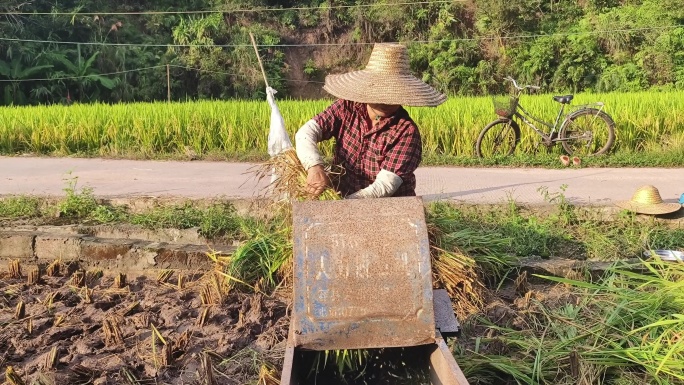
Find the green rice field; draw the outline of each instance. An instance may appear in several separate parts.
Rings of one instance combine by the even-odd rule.
[[[266,145],[269,126],[270,110],[266,101],[207,101],[176,103],[97,104],[62,106],[0,107],[0,153],[6,155],[27,153],[60,156],[68,155],[143,158],[181,158],[190,151],[206,159],[262,159],[267,156]],[[676,165],[684,162],[684,92],[645,92],[640,93],[577,94],[573,106],[602,100],[606,104],[605,111],[611,115],[616,123],[616,143],[608,156],[601,159],[604,165]],[[421,130],[426,164],[475,164],[474,144],[481,129],[495,117],[491,97],[455,97],[436,108],[407,108]],[[280,100],[278,104],[292,138],[298,127],[330,104],[331,100],[302,101]],[[543,146],[536,147],[540,137],[522,124],[522,140],[512,159],[533,164],[536,158],[556,159],[562,149],[560,145],[548,152]],[[559,105],[552,100],[550,95],[523,95],[520,103],[529,111],[549,121],[555,118]],[[324,148],[329,155],[331,147],[328,143]]]

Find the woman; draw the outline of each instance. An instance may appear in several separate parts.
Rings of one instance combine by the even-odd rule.
[[[333,163],[345,169],[339,180],[339,192],[346,198],[370,198],[408,196],[415,196],[416,179],[414,173],[422,158],[422,143],[418,128],[403,106],[438,106],[447,98],[425,83],[411,75],[407,48],[399,44],[376,44],[365,69],[344,74],[327,76],[323,89],[339,99],[324,111],[302,126],[295,136],[297,155],[307,171],[307,186],[310,194],[319,196],[330,182],[323,168],[323,160],[316,143],[334,138],[336,142]]]

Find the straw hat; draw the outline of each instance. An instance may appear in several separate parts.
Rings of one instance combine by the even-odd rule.
[[[671,213],[679,210],[682,206],[678,203],[664,203],[657,188],[651,185],[647,185],[639,188],[634,194],[630,201],[617,202],[617,206],[638,213],[655,215]]]
[[[363,103],[415,106],[437,106],[446,101],[446,96],[438,92],[430,86],[412,75],[409,66],[409,55],[406,47],[400,44],[384,43],[377,43],[374,47],[365,69],[337,75],[330,75],[326,77],[323,89],[337,98]]]

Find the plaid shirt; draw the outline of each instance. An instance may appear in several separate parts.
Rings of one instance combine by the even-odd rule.
[[[415,196],[416,179],[414,173],[422,159],[422,143],[418,128],[405,109],[401,108],[391,117],[382,119],[373,127],[365,104],[342,100],[338,100],[314,118],[315,122],[321,127],[323,140],[335,138],[336,142],[333,163],[344,168],[345,172],[340,178],[339,189],[344,197],[372,184],[380,170],[384,169],[399,176],[403,182],[393,196]]]

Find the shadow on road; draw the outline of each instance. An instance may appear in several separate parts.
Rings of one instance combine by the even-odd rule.
[[[550,183],[583,178],[607,173],[611,170],[607,170],[594,173],[572,177],[530,182],[512,184],[468,190],[433,194],[422,195],[422,198],[426,201],[431,201],[463,197],[476,194],[480,194],[523,186],[534,185],[540,185],[546,183]]]

